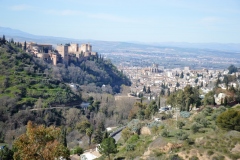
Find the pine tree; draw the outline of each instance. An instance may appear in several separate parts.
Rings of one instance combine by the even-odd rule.
[[[108,158],[110,160],[110,154],[119,152],[117,150],[117,145],[114,138],[110,137],[103,140],[103,141],[98,148],[100,153],[106,155]]]

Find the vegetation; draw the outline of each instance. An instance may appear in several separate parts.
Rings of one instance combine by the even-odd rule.
[[[176,107],[180,109],[182,111],[189,111],[191,106],[193,107],[194,106],[199,107],[201,105],[201,101],[199,97],[199,90],[188,85],[188,86],[185,87],[184,90],[179,90],[171,94],[170,95],[167,99],[167,103],[171,105],[172,107]]]
[[[10,149],[5,145],[6,146],[2,146],[2,148],[0,150],[0,159],[3,160],[12,160],[13,158],[13,151]]]
[[[56,128],[52,126],[50,127],[46,127],[42,125],[38,126],[32,123],[33,122],[28,122],[27,126],[27,130],[25,134],[22,135],[15,140],[13,145],[15,150],[14,155],[14,159],[47,159],[49,160],[62,157],[64,158],[68,158],[70,154],[69,150],[62,144],[58,141],[61,132],[60,128]]]
[[[96,143],[102,141],[101,136],[105,129],[105,124],[118,124],[120,121],[116,119],[114,108],[114,98],[111,94],[120,91],[122,84],[130,84],[130,82],[122,72],[118,71],[116,67],[109,61],[104,59],[100,56],[87,58],[81,57],[79,61],[74,61],[74,56],[70,60],[70,65],[66,66],[61,64],[54,66],[45,61],[35,57],[31,54],[26,53],[19,42],[14,42],[14,40],[6,41],[4,36],[0,40],[0,129],[0,142],[5,142],[11,146],[12,142],[15,139],[26,130],[27,121],[32,121],[37,124],[42,124],[46,126],[55,125],[65,128],[62,133],[65,137],[72,134],[75,136],[88,136],[88,142],[91,146],[92,136]],[[91,127],[86,131],[75,134],[81,121],[88,121]],[[90,106],[84,110],[80,105],[84,98],[86,102],[89,98]],[[93,92],[101,94],[101,96],[96,97],[86,96],[89,92]],[[68,83],[78,83],[74,89],[69,87]],[[70,138],[70,145],[72,147],[76,146],[73,138]],[[64,145],[66,146],[67,141],[63,139]],[[127,120],[127,115],[123,120]],[[97,133],[94,129],[99,129]]]
[[[240,111],[235,110],[231,109],[232,110],[228,110],[220,114],[217,118],[217,124],[222,128],[229,130],[235,130],[240,131]]]
[[[51,105],[59,104],[68,103],[76,101],[81,101],[80,97],[75,93],[71,91],[70,87],[58,80],[52,78],[48,75],[43,72],[49,69],[45,66],[39,63],[39,61],[32,56],[24,52],[14,44],[8,43],[7,45],[3,45],[0,49],[0,69],[1,67],[0,76],[0,90],[1,96],[0,96],[2,104],[0,106],[5,107],[9,110],[12,114],[16,112],[20,109],[26,109],[28,106],[38,108],[44,107],[48,107]]]
[[[100,153],[107,156],[109,160],[110,160],[110,154],[117,153],[117,146],[114,138],[110,137],[108,138],[103,139],[103,140],[99,147],[98,148]]]
[[[229,84],[238,78],[233,75],[224,76],[224,80],[217,82],[213,91],[206,94],[203,100],[199,99],[200,89],[189,86],[170,94],[169,89],[165,95],[166,86],[162,87],[158,101],[148,101],[143,99],[139,102],[124,99],[116,102],[112,94],[121,91],[127,93],[121,84],[129,84],[128,79],[112,65],[110,61],[104,60],[101,56],[76,59],[72,56],[68,67],[61,64],[53,66],[26,53],[20,49],[20,44],[0,38],[0,63],[1,67],[0,82],[0,142],[8,143],[10,147],[5,147],[0,153],[1,158],[11,159],[14,153],[15,159],[52,159],[58,157],[68,157],[70,153],[66,146],[71,149],[71,154],[82,154],[84,150],[92,147],[96,144],[100,144],[99,149],[103,155],[100,159],[108,158],[125,159],[200,159],[207,155],[210,159],[222,159],[227,158],[234,159],[240,158],[236,151],[240,139],[239,128],[239,106],[230,108],[230,101],[240,101],[240,93],[239,88],[231,86],[224,91],[227,95],[220,107],[215,105],[214,95],[224,92],[217,85],[221,83]],[[177,116],[177,122],[173,117],[179,112],[174,110],[167,113],[157,113],[160,106],[164,101],[167,97],[167,103],[184,111],[191,112],[190,117]],[[114,139],[109,137],[109,133],[105,131],[105,127],[120,125],[127,127],[122,131],[120,140],[116,143]],[[72,82],[80,84],[73,91],[66,83]],[[89,102],[89,106],[85,108],[78,105],[83,101]],[[144,92],[151,94],[151,87],[144,87]],[[200,109],[197,111],[192,110],[195,106]],[[163,121],[153,121],[157,117]],[[82,142],[80,146],[78,141],[80,138]],[[12,141],[15,141],[10,151]],[[143,132],[143,125],[147,133]],[[29,120],[34,121],[29,123],[25,126]],[[50,125],[61,126],[59,128]]]

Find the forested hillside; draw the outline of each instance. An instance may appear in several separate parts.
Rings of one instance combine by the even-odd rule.
[[[90,106],[88,110],[84,111],[77,108],[72,108],[74,103],[78,105],[83,101],[81,96],[84,91],[80,88],[83,87],[94,86],[100,90],[92,90],[95,92],[115,93],[120,91],[120,86],[123,84],[130,84],[129,79],[119,71],[117,69],[111,62],[100,57],[82,57],[78,61],[72,56],[68,67],[60,63],[55,66],[41,59],[37,58],[30,54],[23,51],[20,44],[15,42],[12,40],[8,42],[4,38],[0,38],[0,142],[11,144],[15,138],[25,131],[25,127],[28,121],[32,121],[37,124],[43,124],[47,126],[53,125],[66,127],[68,129],[68,133],[77,128],[76,125],[81,119],[93,121],[93,116],[95,112],[97,113],[99,109],[95,109],[93,108],[99,105],[97,101]],[[77,87],[73,90],[69,87],[68,83],[76,83]],[[54,109],[55,106],[61,106],[60,108]],[[101,89],[104,84],[105,90]],[[107,107],[105,113],[108,114]]]
[[[110,89],[109,93],[118,93],[120,92],[120,88],[122,84],[126,85],[130,85],[131,83],[129,79],[112,64],[110,60],[106,60],[102,57],[98,55],[99,56],[80,57],[79,59],[73,56],[70,56],[69,66],[65,68],[65,65],[61,64],[56,65],[58,66],[52,66],[52,70],[49,72],[51,73],[45,72],[51,75],[53,77],[68,83],[76,83],[80,85],[84,85],[93,84],[97,87],[102,87],[102,85],[107,85],[111,88]]]
[[[46,70],[45,66],[39,64],[33,56],[26,53],[12,43],[9,43],[5,45],[1,45],[0,52],[0,89],[1,94],[0,98],[2,103],[1,106],[7,106],[8,110],[12,112],[12,113],[16,112],[20,109],[25,109],[28,107],[47,107],[52,104],[56,104],[66,103],[74,101],[79,101],[81,100],[79,96],[71,91],[71,89],[62,81],[55,79],[51,78],[51,76],[45,74],[43,70]]]

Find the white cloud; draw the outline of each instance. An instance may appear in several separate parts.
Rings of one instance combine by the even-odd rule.
[[[11,10],[18,11],[28,10],[32,8],[33,7],[25,4],[21,4],[19,5],[15,5],[10,7]]]
[[[95,19],[99,19],[109,21],[115,22],[130,23],[135,23],[139,22],[139,20],[127,18],[128,17],[122,17],[110,14],[102,13],[94,13],[84,12],[75,10],[71,10],[68,9],[64,10],[46,10],[45,13],[50,14],[52,14],[62,16],[84,16]]]
[[[97,14],[92,14],[88,15],[89,17],[98,19],[110,21],[117,22],[127,23],[138,22],[134,19],[132,19],[124,17],[117,16],[109,14],[99,13]]]
[[[72,10],[49,10],[45,11],[46,13],[51,14],[63,16],[72,16],[83,15],[84,13],[80,11]]]
[[[222,22],[222,19],[217,17],[205,17],[201,19],[200,22],[201,24],[206,25],[214,25],[218,23]]]

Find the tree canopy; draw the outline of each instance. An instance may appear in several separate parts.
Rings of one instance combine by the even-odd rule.
[[[178,91],[171,94],[170,95],[167,99],[167,103],[169,104],[173,107],[177,107],[182,111],[189,111],[191,109],[190,106],[193,105],[199,106],[200,105],[199,90],[196,88],[192,87],[189,85],[188,85],[183,89],[185,90],[178,90]]]
[[[220,114],[217,118],[217,125],[218,125],[222,128],[229,130],[235,130],[240,131],[240,111],[237,111],[233,109],[229,109],[231,110],[228,110]]]
[[[237,72],[238,70],[234,65],[230,65],[228,68],[229,72],[229,74],[231,74]]]
[[[105,138],[102,142],[98,148],[100,153],[105,155],[109,157],[107,158],[110,160],[110,154],[119,152],[117,150],[117,145],[114,138],[110,137],[109,138]]]
[[[50,160],[61,157],[65,158],[68,158],[70,154],[69,150],[62,144],[58,141],[59,137],[60,137],[61,129],[53,126],[49,127],[45,127],[44,125],[39,125],[33,124],[30,120],[27,125],[27,130],[25,134],[23,134],[15,140],[13,146],[16,151],[14,153],[14,159],[21,159],[25,160],[30,159],[43,160],[41,159]]]

